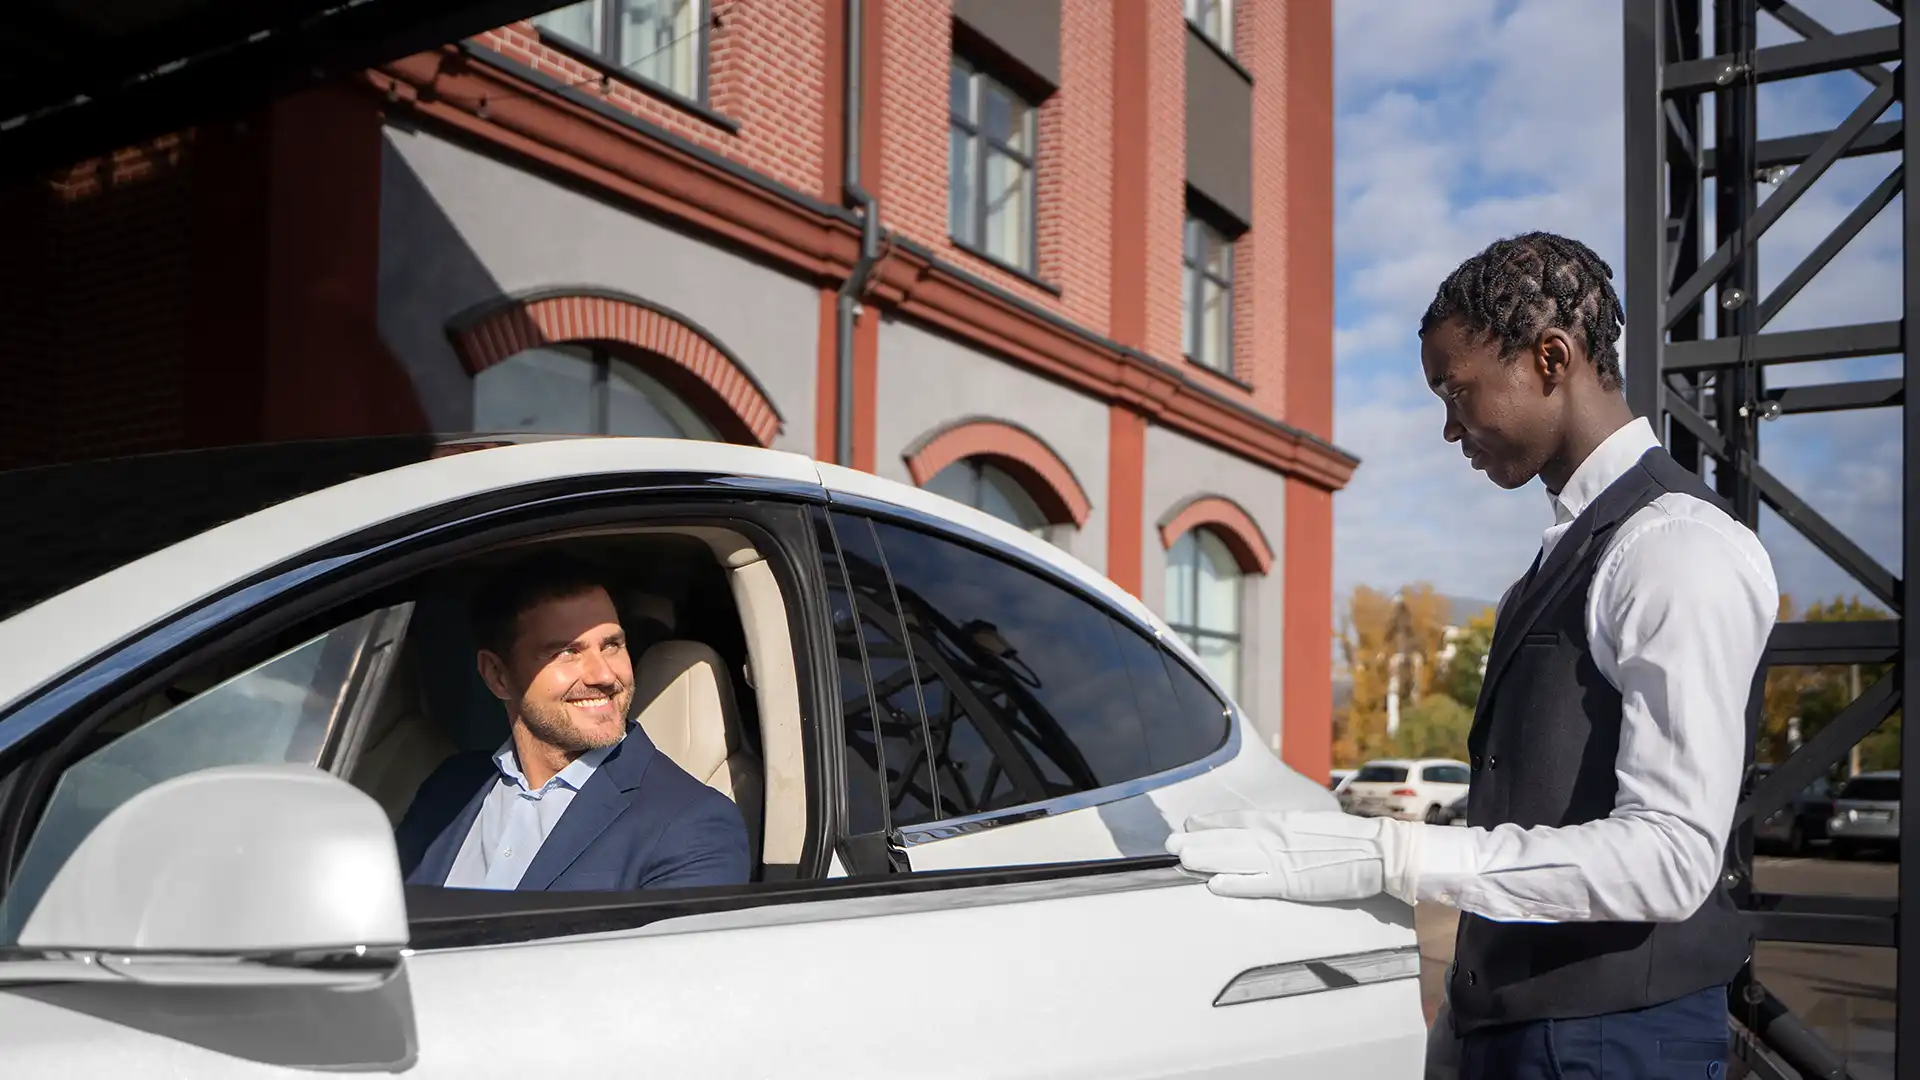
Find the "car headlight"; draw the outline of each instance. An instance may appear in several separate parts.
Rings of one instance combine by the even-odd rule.
[[[1828,828],[1831,830],[1839,830],[1845,823],[1846,819],[1840,815],[1835,815],[1828,820]]]

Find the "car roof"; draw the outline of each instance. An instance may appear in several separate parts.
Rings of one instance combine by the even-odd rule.
[[[239,512],[234,517],[187,534],[93,574],[0,621],[0,710],[106,648],[308,551],[400,517],[495,490],[555,479],[660,472],[714,473],[823,487],[830,493],[870,499],[958,525],[1046,565],[1088,591],[1150,624],[1197,668],[1200,663],[1148,608],[1093,569],[1057,547],[984,513],[915,487],[786,452],[717,442],[612,436],[550,437],[476,436],[418,440],[391,453],[365,458],[371,469],[332,482],[321,476],[286,498]],[[96,462],[82,468],[0,474],[0,492],[29,472],[40,491],[58,491],[58,476],[112,476],[114,462]],[[86,504],[85,491],[66,490],[69,514]],[[121,461],[138,472],[166,454]],[[283,445],[259,448],[264,455],[288,450]],[[174,465],[192,465],[192,454],[174,458]],[[242,448],[229,461],[247,461]]]

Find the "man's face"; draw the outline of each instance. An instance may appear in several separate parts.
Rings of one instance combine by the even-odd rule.
[[[542,742],[572,753],[616,744],[623,738],[635,688],[630,657],[614,605],[604,590],[596,588],[574,596],[544,601],[519,614],[513,643],[506,657],[485,649],[480,652],[480,670],[489,686]]]
[[[1422,343],[1421,358],[1427,381],[1445,407],[1444,439],[1459,446],[1475,467],[1504,489],[1517,489],[1533,479],[1546,463],[1559,432],[1558,401],[1543,374],[1533,348],[1503,360],[1497,336],[1467,332],[1459,319],[1450,319],[1428,332]]]

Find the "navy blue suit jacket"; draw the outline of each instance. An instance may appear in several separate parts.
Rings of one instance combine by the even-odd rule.
[[[727,797],[695,780],[655,748],[636,724],[578,792],[540,848],[517,886],[518,891],[619,891],[640,889],[745,884],[751,875],[748,837],[740,811]],[[443,886],[490,788],[501,779],[491,753],[458,753],[444,762],[424,781],[395,833],[406,884]]]

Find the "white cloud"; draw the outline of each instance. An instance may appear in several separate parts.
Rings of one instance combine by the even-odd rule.
[[[1550,517],[1539,487],[1504,493],[1471,470],[1439,435],[1440,413],[1420,378],[1415,330],[1435,287],[1461,259],[1501,236],[1539,227],[1583,238],[1620,272],[1623,266],[1621,13],[1616,0],[1445,0],[1336,0],[1338,314],[1336,439],[1364,459],[1352,485],[1337,498],[1336,587],[1343,592],[1361,582],[1384,588],[1423,579],[1454,595],[1494,598],[1524,570]],[[1901,470],[1898,412],[1786,418],[1763,426],[1763,462],[1833,523],[1890,567],[1897,567]],[[1769,331],[1897,318],[1902,267],[1897,200],[1768,327]],[[1892,160],[1844,161],[1781,220],[1761,246],[1762,290],[1776,284],[1884,176]],[[1841,71],[1808,86],[1768,88],[1761,104],[1763,132],[1771,137],[1838,122],[1870,91],[1865,80]],[[1801,597],[1860,591],[1777,519],[1761,527],[1783,585]],[[1769,369],[1770,384],[1785,385],[1887,374],[1884,359]],[[1889,21],[1873,0],[1809,0],[1801,6],[1838,32]],[[1766,43],[1790,40],[1777,26],[1762,26]]]

